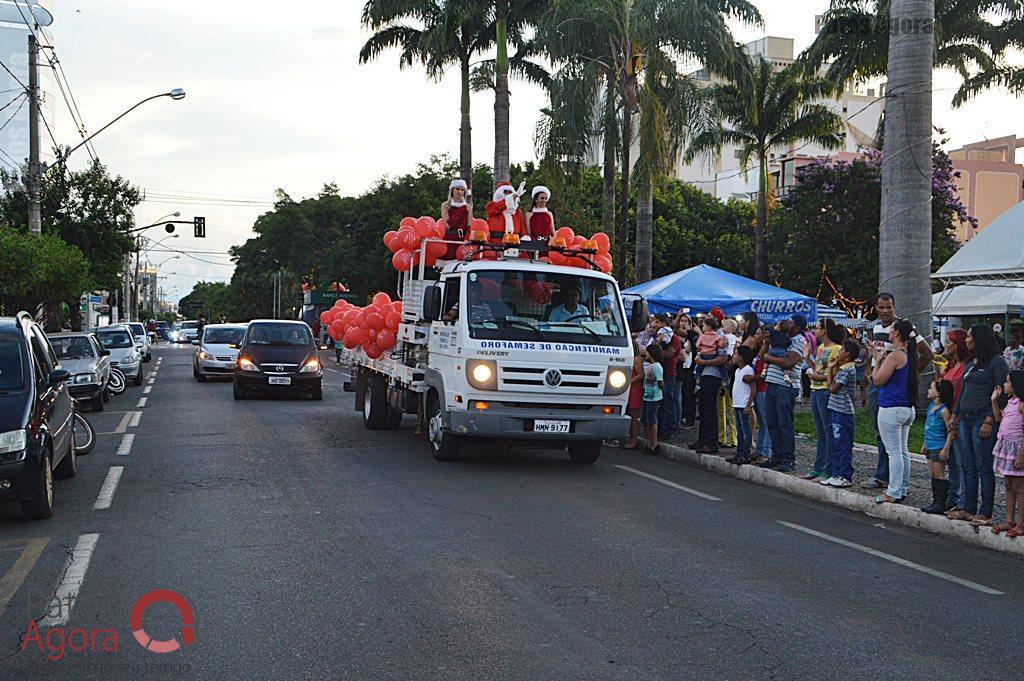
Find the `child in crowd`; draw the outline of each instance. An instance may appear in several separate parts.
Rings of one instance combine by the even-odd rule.
[[[788,356],[791,339],[785,321],[780,321],[770,334],[768,355],[779,358],[784,358]],[[784,372],[784,379],[788,387],[793,388],[793,383],[789,371]]]
[[[925,425],[922,453],[928,461],[933,499],[931,504],[921,509],[924,513],[937,514],[945,513],[949,508],[946,503],[950,485],[946,477],[946,468],[951,447],[955,437],[955,430],[951,428],[954,388],[951,382],[944,380],[936,380],[931,383],[927,395],[931,402],[928,406]]]
[[[738,436],[731,390],[736,365],[731,362],[727,367],[727,374],[723,382],[721,391],[718,397],[719,403],[718,407],[719,421],[718,430],[720,447],[738,447]],[[735,334],[738,326],[736,320],[732,318],[725,318],[721,323],[720,336],[725,340],[725,352],[731,359],[740,340]]]
[[[1004,531],[1008,537],[1018,537],[1024,535],[1024,400],[1024,373],[1020,370],[1010,371],[1002,387],[996,387],[991,398],[993,414],[999,425],[996,443],[993,452],[994,470],[1004,476],[1005,486],[1007,521],[993,526],[992,532],[997,534]],[[999,405],[1005,401],[1005,405],[1001,410]]]
[[[855,362],[860,353],[860,346],[856,341],[846,340],[828,371],[828,381],[830,394],[828,408],[831,431],[829,448],[833,475],[829,479],[820,479],[820,484],[838,488],[851,487],[853,479],[852,450],[854,440],[855,422],[855,404],[857,388],[857,380]]]
[[[696,343],[696,350],[699,358],[705,360],[714,360],[718,355],[718,350],[726,348],[727,341],[720,332],[721,324],[716,317],[708,315],[700,320],[702,332]],[[698,382],[703,372],[704,366],[698,364],[695,371]]]
[[[727,461],[739,465],[749,463],[751,459],[752,434],[753,426],[751,417],[753,413],[753,407],[757,389],[756,378],[753,367],[754,353],[753,349],[745,345],[741,345],[735,349],[732,361],[736,368],[733,381],[731,397],[734,411],[737,437],[736,454]]]
[[[639,426],[643,408],[643,401],[645,377],[645,368],[641,347],[635,339],[633,343],[634,355],[628,400],[628,412],[631,419],[630,432],[630,440],[621,446],[622,449],[633,450],[638,449]]]
[[[660,345],[655,342],[642,349],[641,354],[644,360],[644,380],[643,403],[641,418],[641,422],[644,426],[647,441],[645,453],[650,454],[656,454],[660,452],[660,446],[658,442],[658,415],[663,397],[664,381],[664,371],[661,363],[662,359],[662,350]]]

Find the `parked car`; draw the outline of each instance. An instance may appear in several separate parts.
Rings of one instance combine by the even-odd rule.
[[[238,349],[246,329],[246,324],[206,324],[199,340],[193,341],[195,348],[193,355],[193,375],[200,382],[205,382],[208,376],[231,376],[234,372],[238,354]]]
[[[151,348],[151,341],[144,324],[140,322],[130,322],[126,324],[131,329],[134,336],[137,347],[139,347],[143,362],[148,362],[152,359]]]
[[[110,374],[110,352],[100,346],[99,342],[92,333],[75,332],[48,335],[48,339],[62,368],[68,370],[71,374],[68,384],[70,394],[80,402],[88,402],[91,411],[103,411],[105,401],[109,400],[108,385]]]
[[[156,321],[156,331],[158,339],[162,339],[164,341],[170,341],[169,335],[171,328],[167,321]]]
[[[171,325],[170,331],[168,333],[168,338],[169,342],[174,343],[179,342],[180,330],[181,324],[176,322]]]
[[[0,503],[20,502],[23,516],[29,519],[49,518],[54,512],[54,478],[73,478],[78,467],[73,434],[75,406],[67,385],[71,373],[60,367],[54,352],[42,331],[27,313],[21,312],[15,317],[0,318]]]
[[[180,323],[180,325],[176,342],[183,343],[190,343],[190,342],[198,339],[198,321],[185,321]]]
[[[95,334],[102,347],[110,352],[109,358],[111,363],[119,368],[126,378],[132,380],[133,384],[137,386],[142,385],[143,377],[142,357],[131,329],[127,324],[117,324],[97,329]]]
[[[269,320],[256,320],[250,323],[243,337],[233,378],[233,393],[235,399],[244,399],[252,392],[268,393],[273,392],[309,392],[314,400],[322,400],[323,370],[317,355],[317,349],[309,326],[301,321]]]

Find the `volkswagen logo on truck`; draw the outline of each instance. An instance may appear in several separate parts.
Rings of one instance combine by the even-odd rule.
[[[562,382],[562,373],[556,367],[548,370],[544,373],[544,381],[546,385],[553,388],[559,386]]]

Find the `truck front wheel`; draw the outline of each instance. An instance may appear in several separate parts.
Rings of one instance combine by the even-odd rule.
[[[443,419],[440,400],[436,392],[430,391],[426,413],[427,419],[427,430],[433,456],[438,461],[450,462],[457,461],[459,457],[461,442],[458,436],[450,432],[445,432],[443,425]]]
[[[598,460],[602,447],[602,441],[598,440],[592,441],[574,441],[569,443],[567,448],[571,461],[576,464],[593,464]]]

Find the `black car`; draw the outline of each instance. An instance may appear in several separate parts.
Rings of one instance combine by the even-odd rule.
[[[73,433],[75,405],[66,383],[71,373],[61,368],[51,347],[42,331],[26,312],[13,317],[0,318],[0,503],[19,501],[24,517],[31,519],[49,518],[54,512],[53,478],[72,478],[76,473],[76,454]]]
[[[256,320],[251,322],[241,342],[233,379],[234,399],[244,399],[251,393],[308,393],[316,400],[322,400],[323,371],[317,355],[317,349],[309,326],[301,321],[271,320]]]

